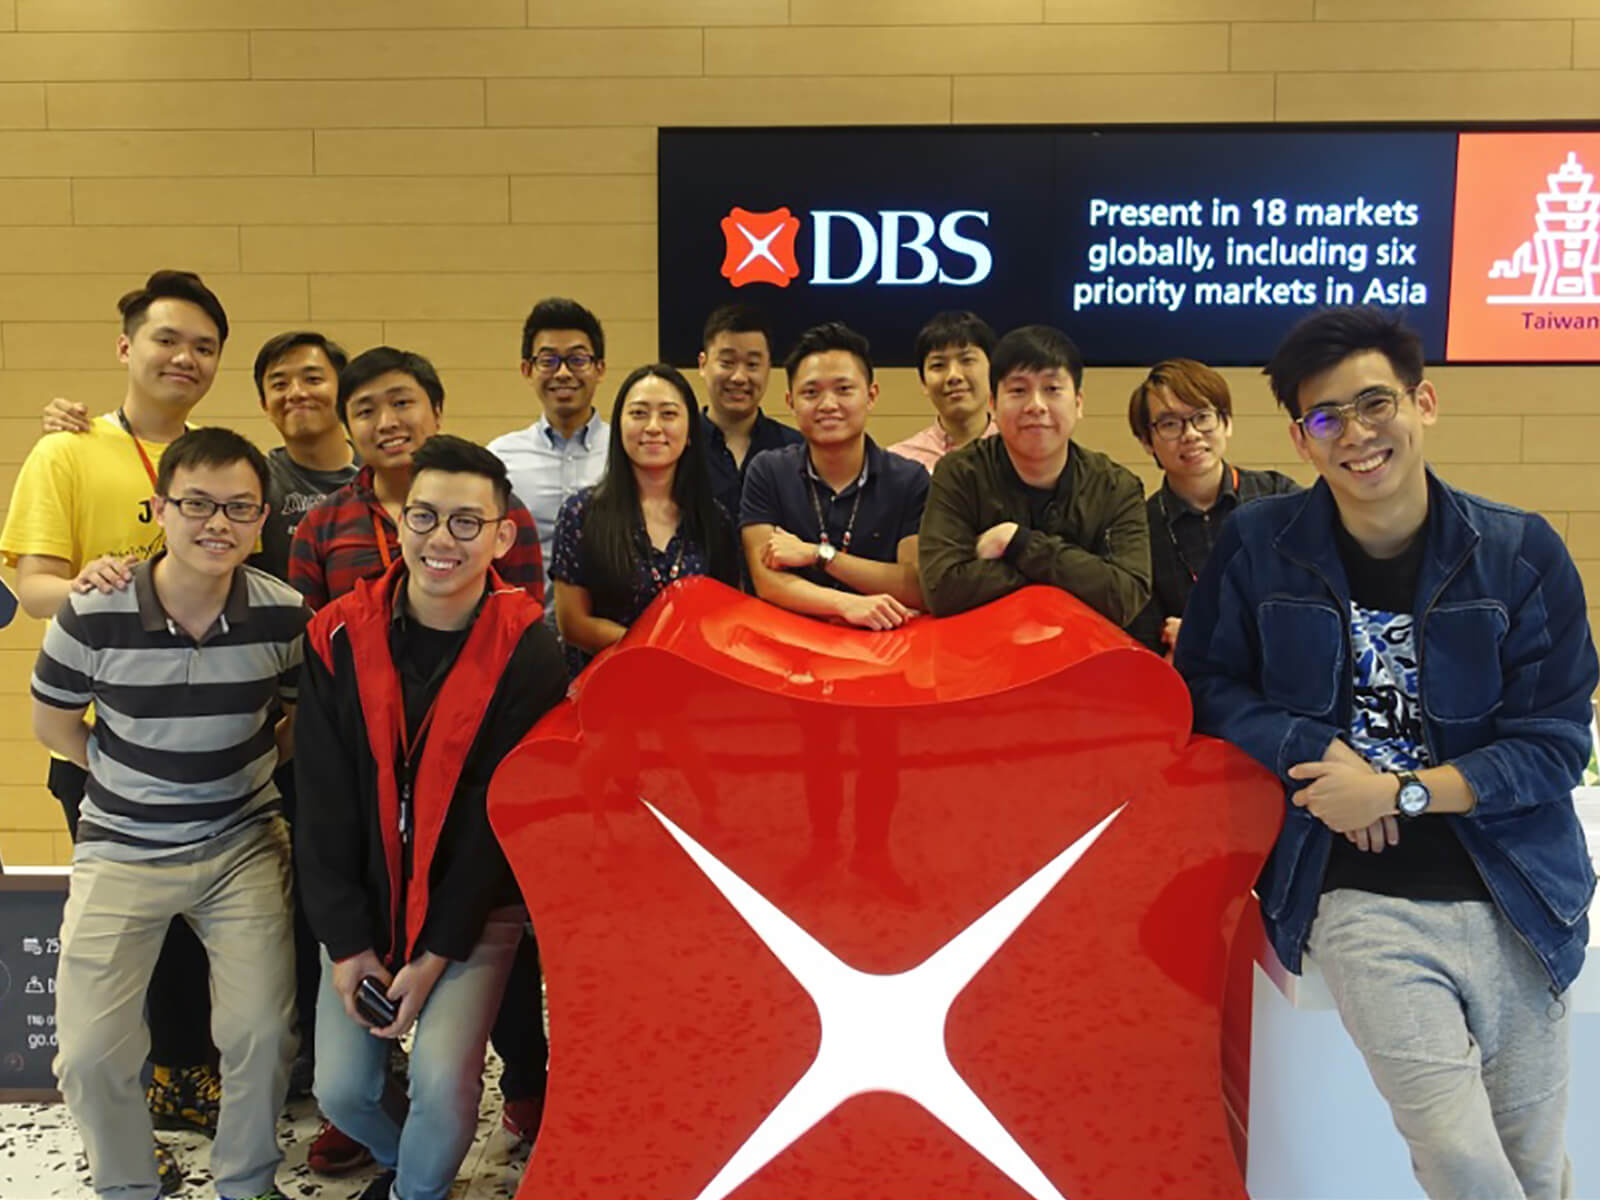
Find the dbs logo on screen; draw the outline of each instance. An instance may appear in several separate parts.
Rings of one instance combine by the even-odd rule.
[[[811,271],[807,283],[816,286],[847,286],[865,283],[881,286],[918,286],[936,283],[952,286],[971,286],[984,282],[993,270],[993,255],[988,245],[974,236],[975,229],[988,229],[989,213],[977,210],[956,210],[939,216],[916,210],[878,210],[873,217],[849,210],[813,210],[809,211]],[[721,273],[734,288],[761,282],[783,288],[803,274],[796,248],[803,221],[786,207],[756,213],[736,206],[720,221],[726,247]]]

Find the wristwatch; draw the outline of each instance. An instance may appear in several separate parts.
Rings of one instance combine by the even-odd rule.
[[[817,547],[815,563],[818,567],[825,570],[837,555],[837,550],[829,541],[821,541]]]
[[[1405,818],[1414,818],[1424,814],[1429,808],[1431,801],[1431,793],[1414,771],[1404,770],[1395,773],[1399,781],[1399,787],[1396,799],[1396,804],[1399,814]]]

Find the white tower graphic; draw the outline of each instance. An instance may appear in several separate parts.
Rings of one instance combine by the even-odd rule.
[[[815,1002],[821,1025],[820,1046],[811,1066],[699,1193],[697,1200],[721,1200],[847,1099],[873,1090],[896,1093],[915,1101],[1036,1200],[1064,1200],[1060,1193],[948,1060],[943,1030],[951,1007],[972,979],[1127,806],[1118,807],[916,967],[890,976],[861,972],[847,965],[641,796],[644,805]]]
[[[1600,191],[1594,190],[1595,176],[1579,162],[1577,151],[1571,151],[1559,169],[1547,175],[1548,188],[1537,196],[1536,230],[1532,238],[1518,246],[1511,259],[1497,259],[1489,272],[1489,279],[1517,279],[1533,276],[1532,288],[1524,294],[1488,296],[1489,303],[1595,304],[1600,302]]]

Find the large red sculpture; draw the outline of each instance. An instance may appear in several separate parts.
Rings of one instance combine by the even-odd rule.
[[[504,763],[491,788],[490,813],[533,913],[548,982],[552,1043],[549,1107],[519,1197],[1243,1197],[1238,1123],[1231,1129],[1222,1083],[1224,985],[1238,914],[1279,822],[1282,792],[1268,774],[1227,745],[1190,735],[1189,697],[1175,672],[1062,591],[1033,587],[971,613],[878,634],[820,624],[698,578],[673,585]]]

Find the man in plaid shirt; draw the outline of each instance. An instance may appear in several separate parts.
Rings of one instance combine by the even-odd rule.
[[[298,527],[290,551],[289,580],[315,609],[352,590],[359,580],[380,575],[400,556],[396,521],[411,480],[413,452],[440,428],[445,391],[432,364],[419,354],[379,346],[356,357],[339,373],[338,412],[364,465],[354,480],[308,511]],[[505,581],[521,587],[542,604],[544,597],[542,561],[537,529],[526,507],[513,497],[508,513],[516,528],[516,542],[495,567]]]

